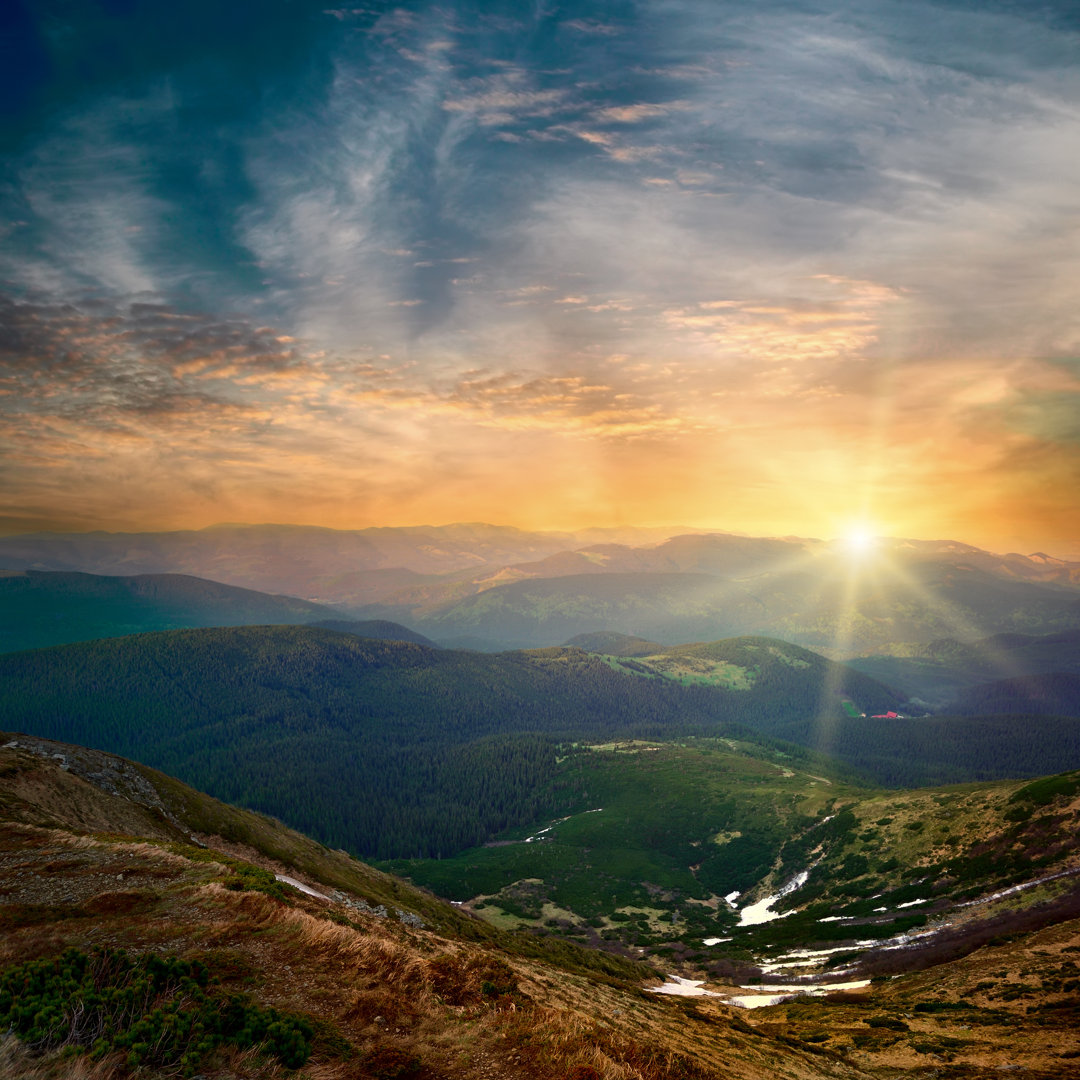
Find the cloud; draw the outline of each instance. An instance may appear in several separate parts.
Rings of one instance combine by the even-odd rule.
[[[501,15],[468,6],[330,9],[290,45],[267,13],[254,50],[235,40],[206,46],[179,5],[187,37],[171,51],[120,50],[114,71],[84,85],[54,82],[49,112],[24,109],[7,129],[0,192],[3,219],[0,412],[9,464],[0,506],[31,519],[78,486],[80,520],[92,519],[93,482],[127,515],[154,483],[150,470],[132,466],[135,445],[191,495],[185,506],[271,506],[275,484],[314,515],[353,492],[371,493],[370,507],[411,506],[467,505],[469,485],[512,501],[514,483],[498,477],[537,459],[553,462],[542,504],[555,514],[561,485],[574,507],[678,507],[659,478],[634,488],[650,438],[678,448],[685,505],[700,506],[710,476],[725,476],[731,512],[764,521],[765,489],[799,513],[844,491],[844,463],[869,461],[895,502],[950,485],[985,514],[996,492],[1022,506],[1020,477],[1039,501],[1076,463],[1072,358],[1080,347],[1077,159],[1080,154],[1080,33],[1064,6],[974,5],[917,0],[903,5],[660,1],[605,18],[536,6]],[[73,8],[64,19],[75,58],[95,27]],[[560,439],[597,470],[586,482]],[[264,62],[264,46],[282,38],[280,66]],[[136,41],[134,25],[118,15],[122,41]]]
[[[676,110],[689,107],[686,102],[677,101],[663,104],[637,103],[630,105],[610,106],[597,110],[593,115],[594,119],[602,123],[633,124],[664,117]]]
[[[526,77],[523,72],[499,74],[466,87],[463,95],[442,100],[442,108],[448,111],[471,114],[480,124],[490,125],[511,123],[521,118],[553,115],[566,101],[566,92],[559,89],[536,90],[522,88]]]
[[[615,24],[586,19],[573,19],[566,21],[562,24],[564,28],[584,34],[598,35],[607,37],[617,35],[620,31],[619,27]]]

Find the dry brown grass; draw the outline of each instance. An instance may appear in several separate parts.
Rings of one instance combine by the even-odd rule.
[[[5,1080],[126,1080],[128,1073],[121,1068],[118,1056],[114,1055],[105,1060],[94,1062],[85,1057],[65,1058],[55,1054],[44,1057],[36,1055],[14,1037],[0,1035],[0,1076]]]
[[[473,1058],[513,1065],[511,1070],[492,1074],[564,1077],[575,1069],[583,1079],[592,1075],[603,1080],[666,1080],[670,1077],[709,1080],[717,1073],[671,1046],[653,1047],[600,1022],[577,1001],[570,1007],[534,1003],[530,998],[528,973],[515,967],[511,959],[479,947],[448,942],[404,931],[394,923],[370,917],[362,930],[338,924],[259,893],[236,893],[215,882],[198,887],[196,894],[228,917],[218,925],[218,937],[238,939],[250,933],[312,966],[341,989],[332,1005],[332,1018],[362,1046],[383,1045],[456,1071]],[[327,1065],[318,1067],[327,1080],[367,1074]],[[631,994],[613,996],[628,1011],[637,1005]],[[649,1003],[643,1007],[660,1015],[663,1007]],[[481,1068],[463,1066],[466,1075]]]

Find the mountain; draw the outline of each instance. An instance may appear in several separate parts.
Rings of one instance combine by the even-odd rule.
[[[564,643],[566,647],[579,648],[589,652],[614,656],[645,656],[662,652],[663,646],[645,639],[612,631],[600,631],[577,635]]]
[[[333,609],[287,596],[274,596],[178,574],[155,574],[130,577],[110,577],[70,572],[0,572],[0,653],[147,631],[191,627],[302,623],[334,617]]]
[[[1080,629],[1080,592],[1075,587],[1004,578],[977,567],[924,558],[886,572],[855,573],[843,554],[828,548],[781,569],[740,578],[701,572],[597,572],[496,584],[470,595],[460,597],[461,581],[448,596],[437,591],[407,592],[392,602],[365,607],[368,615],[405,621],[436,640],[463,633],[494,638],[514,647],[536,647],[563,641],[578,634],[611,631],[672,644],[746,634],[762,634],[787,640],[839,657],[861,652],[895,653],[897,647],[958,635],[973,639],[1020,629],[1056,632]]]
[[[603,538],[633,543],[665,538],[681,530],[595,530],[578,533],[529,532],[510,527],[469,523],[452,525],[348,530],[286,525],[219,525],[199,530],[152,533],[34,533],[0,537],[0,567],[84,572],[114,575],[181,573],[257,590],[321,599],[327,602],[361,602],[367,593],[400,587],[428,575],[441,575],[539,559]]]
[[[430,1078],[532,1080],[671,1080],[823,1080],[1012,1074],[1031,1078],[1070,1075],[1077,1053],[1079,923],[1069,911],[1075,878],[1049,875],[1055,854],[1034,870],[1052,880],[1028,889],[1026,877],[1005,897],[983,892],[1001,840],[1012,850],[1002,881],[1022,871],[1023,854],[1040,857],[1032,842],[1076,819],[1078,781],[1073,775],[987,791],[911,793],[839,806],[833,820],[804,823],[794,841],[825,843],[829,865],[851,868],[806,910],[761,927],[763,947],[778,955],[852,935],[881,933],[881,915],[857,913],[880,900],[855,897],[853,887],[879,873],[881,842],[902,844],[913,868],[932,875],[952,814],[987,850],[949,865],[975,899],[956,902],[958,888],[942,878],[925,903],[901,901],[901,892],[921,888],[914,875],[887,896],[888,912],[924,910],[921,948],[892,950],[891,979],[851,981],[838,951],[832,974],[808,980],[782,958],[750,984],[731,979],[748,964],[733,956],[726,977],[671,948],[660,963],[684,981],[666,981],[639,962],[575,946],[550,925],[532,934],[503,931],[255,814],[226,806],[149,769],[98,751],[19,736],[0,736],[0,861],[5,889],[0,899],[0,1070],[13,1080],[75,1076],[160,1078],[195,1073],[220,1080]],[[812,776],[782,792],[783,770],[747,757],[734,783],[748,793],[754,761],[780,805],[806,795]],[[639,770],[685,768],[644,751],[627,759]],[[831,902],[846,913],[827,922],[818,914]],[[649,932],[641,917],[611,923]],[[732,1008],[776,999],[771,1008]],[[817,807],[829,802],[818,779]],[[778,978],[799,984],[784,994]]]
[[[705,574],[640,572],[581,575],[530,580],[494,587],[464,598],[416,608],[379,606],[370,611],[410,619],[436,641],[453,635],[470,634],[493,638],[515,648],[544,647],[580,634],[610,630],[667,642],[697,640],[729,635],[727,629],[711,634],[718,625],[757,631],[759,603],[740,588],[729,588],[717,579]],[[722,592],[724,617],[721,623],[716,616]]]
[[[944,639],[905,648],[902,655],[857,657],[847,661],[851,666],[934,708],[946,711],[962,691],[1000,679],[1059,673],[1080,674],[1080,630],[1045,635],[1001,634],[970,643]]]
[[[565,648],[493,655],[432,649],[406,642],[370,639],[313,627],[285,626],[170,631],[0,656],[0,726],[137,757],[223,799],[272,814],[332,846],[379,858],[446,855],[483,843],[504,829],[563,813],[574,801],[574,791],[558,779],[568,745],[619,740],[716,736],[761,741],[781,739],[834,757],[865,777],[898,786],[1037,775],[1080,765],[1080,725],[1066,717],[872,718],[904,707],[901,698],[871,679],[799,647],[770,639],[746,638],[669,649],[646,657],[603,656]]]
[[[559,741],[737,732],[752,724],[766,735],[809,714],[838,718],[845,697],[864,713],[896,708],[901,699],[872,680],[796,647],[762,640],[716,644],[682,665],[668,655],[645,663],[566,648],[492,655],[426,648],[412,643],[369,639],[312,627],[284,626],[175,631],[96,641],[0,657],[0,726],[134,756],[226,800],[269,812],[327,843],[370,855],[445,854],[481,842],[499,830],[557,810],[568,796],[543,788],[557,764]],[[697,666],[704,674],[684,677],[685,666]]]
[[[0,538],[0,566],[116,574],[177,572],[335,605],[349,617],[401,621],[433,639],[496,648],[550,646],[578,634],[610,630],[672,644],[744,634],[768,634],[841,658],[854,654],[897,654],[900,647],[947,638],[972,641],[999,633],[1049,633],[1080,629],[1080,565],[1038,553],[998,555],[959,542],[882,539],[858,554],[844,544],[804,538],[763,538],[673,529],[543,533],[480,524],[341,530],[286,526],[218,526],[198,531],[150,534],[32,534]]]
[[[677,537],[645,549],[607,544],[563,553],[538,561],[408,586],[366,606],[367,614],[406,621],[436,639],[468,634],[500,640],[508,647],[544,646],[579,634],[608,631],[655,639],[668,644],[750,633],[777,636],[838,657],[860,652],[885,653],[951,636],[974,640],[1001,633],[1080,630],[1080,564],[1053,564],[1019,555],[1002,557],[963,544],[881,540],[872,550],[856,555],[843,545],[817,541],[735,537],[720,534]]]
[[[967,690],[947,710],[959,716],[982,715],[1020,715],[1045,714],[1076,718],[1080,725],[1080,673],[1056,672],[1048,674],[1027,675],[985,683]]]

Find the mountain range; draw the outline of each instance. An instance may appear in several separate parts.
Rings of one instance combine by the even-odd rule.
[[[614,631],[671,645],[748,634],[779,637],[840,659],[867,654],[901,655],[904,649],[948,638],[971,642],[999,634],[1048,634],[1080,629],[1080,565],[1037,553],[996,555],[962,543],[883,539],[860,553],[841,543],[797,538],[755,538],[723,533],[631,530],[604,535],[529,532],[487,525],[347,531],[283,526],[222,526],[191,532],[151,534],[32,534],[0,538],[0,568],[116,575],[181,573],[333,606],[337,618],[394,621],[445,645],[492,650],[555,645],[582,633]]]

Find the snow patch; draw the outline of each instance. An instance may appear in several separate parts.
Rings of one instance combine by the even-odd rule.
[[[676,976],[668,975],[665,983],[658,987],[645,987],[646,991],[674,996],[699,997],[707,996],[714,997],[721,997],[722,995],[714,991],[704,989],[703,980],[696,981],[686,979]]]
[[[854,981],[809,985],[803,984],[795,984],[770,987],[768,992],[763,992],[760,988],[744,986],[739,989],[757,991],[749,994],[737,995],[727,997],[727,1003],[736,1007],[748,1009],[763,1007],[779,1003],[794,996],[820,996],[830,991],[860,989],[870,985],[870,980],[854,980]]]
[[[747,907],[743,908],[740,913],[740,926],[758,925],[779,919],[794,912],[777,913],[771,910],[773,904],[796,890],[805,884],[809,876],[809,871],[802,871],[775,894]]]
[[[281,874],[275,874],[276,880],[287,884],[305,894],[328,902],[332,902],[331,898],[294,878]]]
[[[1000,899],[1008,897],[1038,885],[1080,873],[1080,871],[1074,868],[1049,875],[996,892],[986,897],[960,904],[960,908],[991,903]]]

